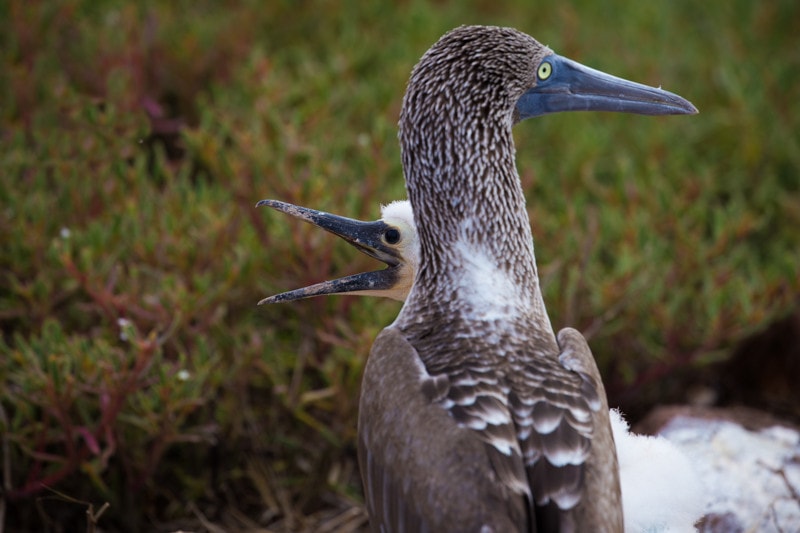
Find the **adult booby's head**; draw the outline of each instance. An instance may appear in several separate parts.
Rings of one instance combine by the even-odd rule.
[[[465,251],[470,256],[476,248],[486,251],[496,261],[515,257],[514,264],[496,264],[516,282],[535,279],[535,265],[524,266],[523,256],[530,255],[531,236],[514,160],[515,149],[511,131],[512,125],[526,118],[563,111],[608,111],[656,115],[697,113],[696,109],[690,102],[670,92],[621,79],[584,66],[558,55],[529,36],[512,28],[477,26],[462,26],[447,33],[425,53],[412,72],[404,99],[400,120],[400,142],[409,198],[414,209],[420,240],[422,266],[420,284],[427,294],[453,284],[452,276],[462,277],[458,270]]]
[[[275,200],[261,200],[256,206],[267,206],[322,228],[340,237],[360,251],[386,264],[388,268],[353,275],[278,294],[261,300],[258,304],[287,302],[327,294],[350,294],[385,297],[403,301],[412,287],[418,256],[418,238],[409,201],[397,201],[381,207],[381,219],[368,222],[360,221]]]

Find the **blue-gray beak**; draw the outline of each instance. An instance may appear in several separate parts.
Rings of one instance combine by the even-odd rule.
[[[287,302],[327,294],[351,294],[360,292],[389,290],[396,284],[401,260],[396,250],[381,239],[390,228],[383,220],[365,222],[275,200],[266,199],[258,202],[255,207],[266,206],[319,227],[339,237],[362,252],[386,264],[388,268],[375,271],[356,274],[342,278],[323,282],[275,295],[261,300],[258,304]]]
[[[521,96],[516,104],[516,121],[545,114],[567,111],[607,111],[650,115],[697,114],[697,109],[689,101],[673,93],[613,76],[591,68],[556,54],[544,58],[537,69],[537,84]]]

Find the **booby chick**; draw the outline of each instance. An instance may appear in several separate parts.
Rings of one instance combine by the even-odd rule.
[[[399,133],[406,186],[419,236],[420,260],[414,284],[396,321],[377,337],[365,368],[359,409],[358,438],[359,462],[371,526],[376,531],[622,531],[623,525],[616,458],[603,385],[590,377],[572,355],[583,338],[570,328],[554,335],[540,292],[529,221],[515,163],[511,126],[522,119],[557,111],[598,110],[654,114],[692,114],[697,109],[677,95],[603,74],[557,55],[527,35],[510,28],[468,26],[447,33],[425,53],[412,72],[402,105]]]
[[[386,264],[386,269],[358,274],[316,284],[263,299],[258,304],[286,302],[326,294],[353,294],[384,297],[404,302],[413,284],[419,258],[418,239],[411,206],[408,201],[397,201],[381,207],[381,220],[365,222],[276,200],[266,199],[258,202],[255,207],[266,206],[322,228],[346,241],[360,251]]]
[[[694,526],[704,515],[710,498],[697,468],[689,457],[667,438],[660,436],[638,435],[630,432],[629,426],[619,411],[611,409],[611,421],[619,462],[625,529],[626,533],[694,533],[698,529]]]
[[[627,533],[689,533],[697,530],[693,525],[703,517],[706,500],[702,482],[690,459],[667,439],[659,436],[638,435],[630,432],[628,424],[615,408],[609,412],[619,466],[620,485],[623,505],[624,528]],[[352,244],[361,251],[386,263],[387,269],[350,276],[279,294],[263,300],[258,304],[285,302],[321,295],[342,294],[377,296],[403,301],[410,291],[419,259],[418,237],[409,201],[396,201],[381,207],[381,217],[378,221],[364,222],[273,200],[263,200],[256,205],[265,205],[328,230]],[[587,344],[581,344],[584,348],[576,356],[591,377],[601,384],[600,376]]]

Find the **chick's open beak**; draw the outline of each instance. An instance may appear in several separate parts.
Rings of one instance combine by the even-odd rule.
[[[275,200],[266,199],[258,202],[255,207],[267,206],[317,226],[341,238],[360,251],[386,264],[388,268],[380,270],[356,274],[320,283],[271,296],[260,301],[258,304],[287,302],[327,294],[379,293],[391,290],[398,281],[398,271],[401,261],[395,249],[385,243],[384,234],[391,227],[381,220],[366,222],[348,218]]]

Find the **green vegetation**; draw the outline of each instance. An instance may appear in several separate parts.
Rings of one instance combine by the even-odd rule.
[[[666,382],[676,369],[723,358],[740,340],[794,309],[800,294],[800,55],[796,36],[800,7],[796,1],[666,2],[467,2],[458,4],[258,1],[250,0],[139,3],[79,0],[0,3],[0,456],[0,524],[16,531],[74,531],[97,525],[107,531],[251,529],[349,531],[364,523],[354,446],[359,378],[372,340],[400,309],[390,301],[337,297],[259,308],[254,304],[266,295],[375,266],[327,234],[272,212],[254,210],[255,201],[268,197],[366,219],[378,218],[378,204],[405,197],[395,127],[406,78],[419,56],[446,30],[463,23],[512,24],[565,55],[608,72],[675,91],[697,104],[700,116],[659,118],[601,114],[567,114],[544,117],[517,126],[518,164],[528,196],[545,296],[555,326],[573,325],[586,330],[613,394]]]

